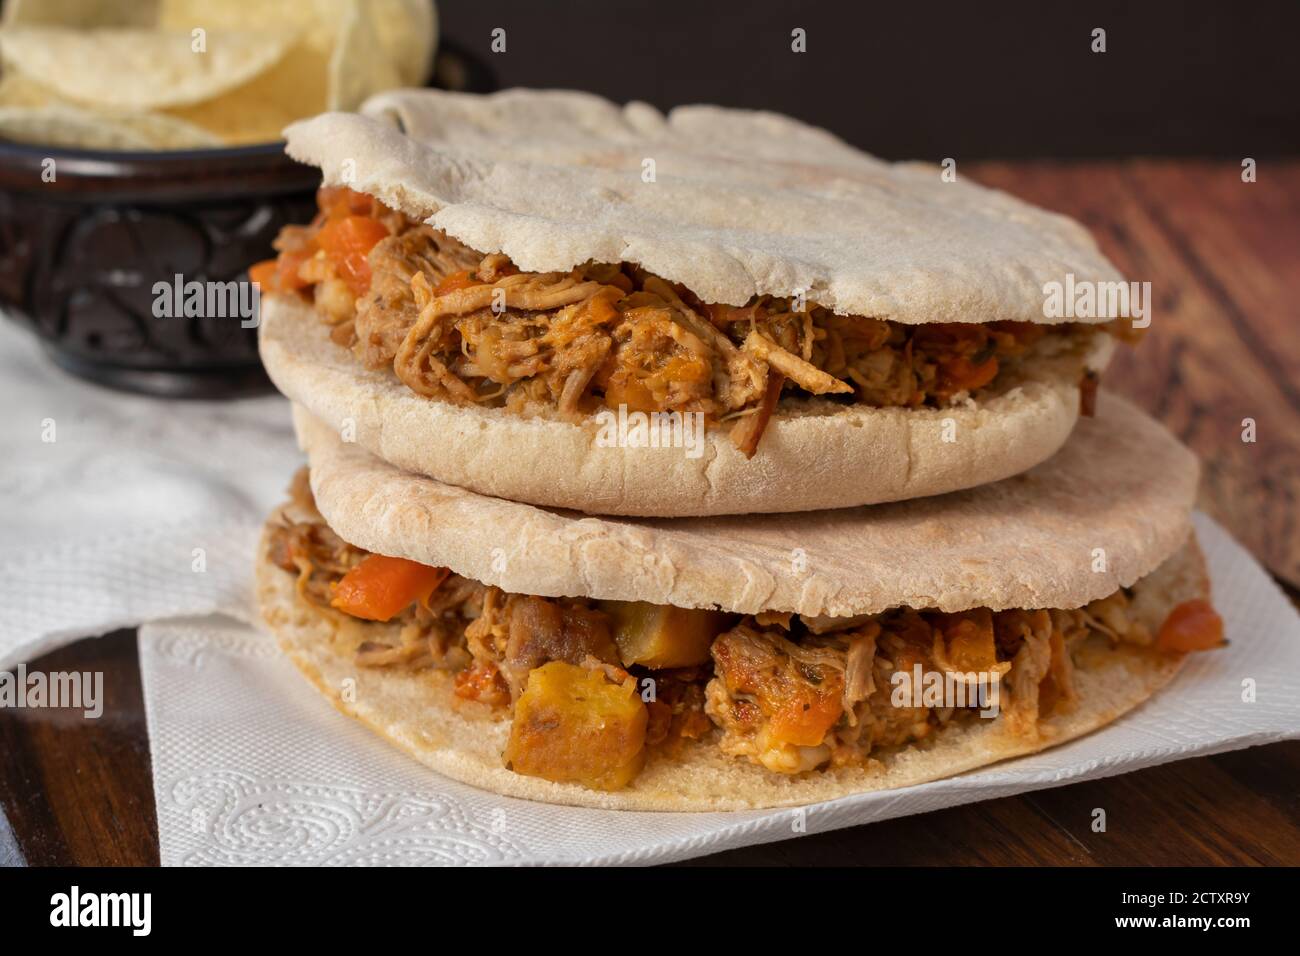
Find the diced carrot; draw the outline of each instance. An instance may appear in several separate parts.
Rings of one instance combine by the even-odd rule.
[[[759,308],[757,304],[740,307],[731,306],[723,304],[711,303],[702,306],[705,315],[714,326],[723,331],[727,331],[732,322],[750,321],[758,317]]]
[[[1157,635],[1156,644],[1157,649],[1168,652],[1185,652],[1206,650],[1221,646],[1225,643],[1223,621],[1209,602],[1203,599],[1192,599],[1176,606],[1165,619]]]
[[[444,277],[434,290],[434,296],[441,296],[462,289],[485,284],[475,278],[470,270],[463,270]]]
[[[276,273],[272,284],[270,288],[274,291],[284,292],[295,291],[305,288],[311,284],[299,276],[299,270],[303,263],[312,258],[316,254],[314,244],[299,250],[282,252],[276,261]]]
[[[606,384],[604,390],[604,404],[613,409],[618,409],[621,405],[626,406],[629,412],[638,411],[648,413],[659,410],[659,406],[651,390],[641,380],[619,370]]]
[[[615,318],[619,315],[618,311],[611,300],[615,296],[606,293],[602,292],[592,297],[586,304],[587,316],[588,320],[594,324],[603,324]]]
[[[798,746],[817,746],[822,742],[826,734],[844,713],[840,697],[843,682],[832,682],[826,689],[809,690],[778,702],[770,718],[770,733],[778,739]]]
[[[1048,331],[1046,326],[1030,322],[1004,320],[990,323],[989,327],[992,331],[1011,336],[1020,346],[1028,346],[1039,340]]]
[[[331,606],[353,616],[374,621],[387,621],[416,601],[425,602],[450,574],[449,569],[433,567],[405,559],[373,554],[365,558],[334,585]]]
[[[941,367],[948,391],[953,392],[966,390],[971,391],[982,387],[992,381],[999,369],[998,359],[992,356],[976,366],[968,358],[960,356],[944,362]]]
[[[248,270],[249,279],[263,290],[268,291],[274,290],[277,270],[277,259],[267,259],[250,266]]]
[[[336,265],[339,273],[356,296],[363,295],[369,287],[371,276],[367,255],[374,246],[389,235],[388,229],[379,221],[365,216],[350,215],[327,222],[317,236],[317,244]]]
[[[976,323],[932,323],[917,326],[912,336],[912,342],[918,347],[934,353],[945,352],[967,354],[975,354],[985,347],[989,333],[984,325]]]
[[[317,194],[317,204],[327,220],[334,220],[353,215],[369,216],[374,212],[377,202],[370,196],[345,187],[322,187]]]

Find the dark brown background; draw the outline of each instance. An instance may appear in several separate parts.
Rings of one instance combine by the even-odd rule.
[[[1035,0],[897,3],[772,0],[490,0],[451,0],[440,5],[444,36],[485,59],[501,85],[585,89],[622,101],[641,98],[663,109],[687,102],[783,111],[825,128],[878,155],[898,159],[1072,157],[1150,155],[1261,156],[1300,150],[1300,101],[1297,94],[1295,43],[1300,33],[1300,4],[1287,0],[1245,3],[1158,0],[1057,3]],[[490,33],[495,26],[507,30],[506,53],[490,52]],[[790,52],[792,28],[806,29],[808,53]],[[1107,29],[1107,53],[1091,53],[1092,28]]]

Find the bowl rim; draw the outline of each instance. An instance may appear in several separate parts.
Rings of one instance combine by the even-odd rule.
[[[125,151],[53,147],[0,140],[0,191],[27,196],[39,196],[61,203],[177,202],[230,199],[239,196],[273,195],[310,189],[319,184],[320,169],[296,161],[285,152],[283,142],[169,151]],[[45,162],[53,160],[58,173],[51,183],[44,180]]]
[[[268,142],[233,146],[199,147],[184,149],[152,150],[122,150],[94,149],[23,142],[0,138],[0,160],[11,156],[15,158],[51,157],[82,159],[91,162],[157,161],[173,162],[203,158],[240,158],[284,155],[286,141],[282,139]]]

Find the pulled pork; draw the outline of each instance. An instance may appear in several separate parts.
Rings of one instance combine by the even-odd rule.
[[[955,613],[902,609],[844,619],[769,612],[747,616],[657,607],[507,593],[448,572],[370,554],[341,540],[317,513],[304,470],[295,479],[283,517],[270,528],[269,558],[296,578],[299,597],[321,613],[361,625],[345,629],[359,667],[452,670],[456,697],[528,717],[510,751],[520,772],[603,787],[622,786],[640,766],[639,748],[671,758],[688,740],[713,739],[722,751],[785,775],[868,763],[880,751],[922,741],[950,723],[974,720],[990,700],[975,695],[976,681],[996,685],[996,706],[1011,733],[1033,737],[1041,719],[1075,703],[1074,659],[1078,644],[1088,638],[1178,652],[1211,648],[1222,642],[1222,624],[1205,601],[1179,604],[1156,635],[1139,622],[1126,588],[1077,610],[972,610]],[[401,579],[425,583],[380,613],[345,586],[376,559],[425,571]],[[971,691],[964,697],[938,700],[896,695],[900,675],[940,675]],[[585,693],[604,692],[610,712],[586,713]],[[624,775],[609,776],[596,754],[616,754]],[[392,578],[377,590],[390,596]],[[551,747],[554,735],[573,737]],[[630,731],[617,733],[619,716]]]
[[[1127,337],[1128,324],[1046,326],[1022,322],[910,325],[861,316],[846,316],[787,297],[761,296],[743,307],[704,303],[689,291],[630,264],[586,264],[568,272],[521,273],[505,255],[484,255],[363,195],[340,189],[322,189],[317,199],[321,212],[309,227],[286,227],[276,244],[280,259],[254,267],[253,277],[271,289],[309,294],[334,337],[370,368],[391,367],[402,382],[421,395],[464,404],[484,404],[524,414],[554,414],[577,419],[606,406],[644,412],[701,413],[709,423],[729,423],[734,444],[751,457],[781,396],[819,396],[880,407],[946,406],[978,391],[1014,380],[1017,369],[1038,353],[1075,361],[1080,378],[1091,337],[1106,331]]]
[[[715,676],[706,689],[706,713],[722,731],[719,748],[777,772],[790,773],[863,763],[877,750],[923,740],[950,722],[972,720],[981,708],[974,693],[974,677],[997,683],[997,703],[1013,734],[1034,735],[1038,720],[1074,703],[1072,648],[1091,633],[1104,633],[1113,640],[1147,645],[1153,639],[1147,630],[1124,616],[1128,597],[1121,591],[1079,610],[991,611],[985,608],[954,614],[906,609],[844,620],[837,630],[830,619],[749,621],[720,636],[712,646]],[[918,673],[946,675],[972,688],[964,704],[934,703],[894,695],[896,675]],[[1118,626],[1098,628],[1093,622],[1105,615]]]

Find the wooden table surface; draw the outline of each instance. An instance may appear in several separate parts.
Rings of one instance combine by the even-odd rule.
[[[1154,310],[1150,332],[1137,351],[1121,351],[1104,384],[1133,398],[1200,453],[1205,469],[1200,505],[1230,529],[1282,582],[1295,602],[1300,578],[1300,337],[1300,162],[1259,163],[1257,183],[1243,184],[1236,162],[1137,161],[1121,163],[989,163],[957,171],[1082,220],[1129,279],[1152,282]],[[697,864],[1300,864],[1300,741],[1184,761],[1121,776],[702,858]],[[29,669],[104,671],[105,717],[91,722],[61,711],[0,711],[0,811],[0,863],[133,865],[158,863],[156,822],[134,631],[75,643],[29,664]],[[1092,810],[1107,808],[1107,833],[1091,832]],[[1256,421],[1257,442],[1240,440],[1245,418]]]

